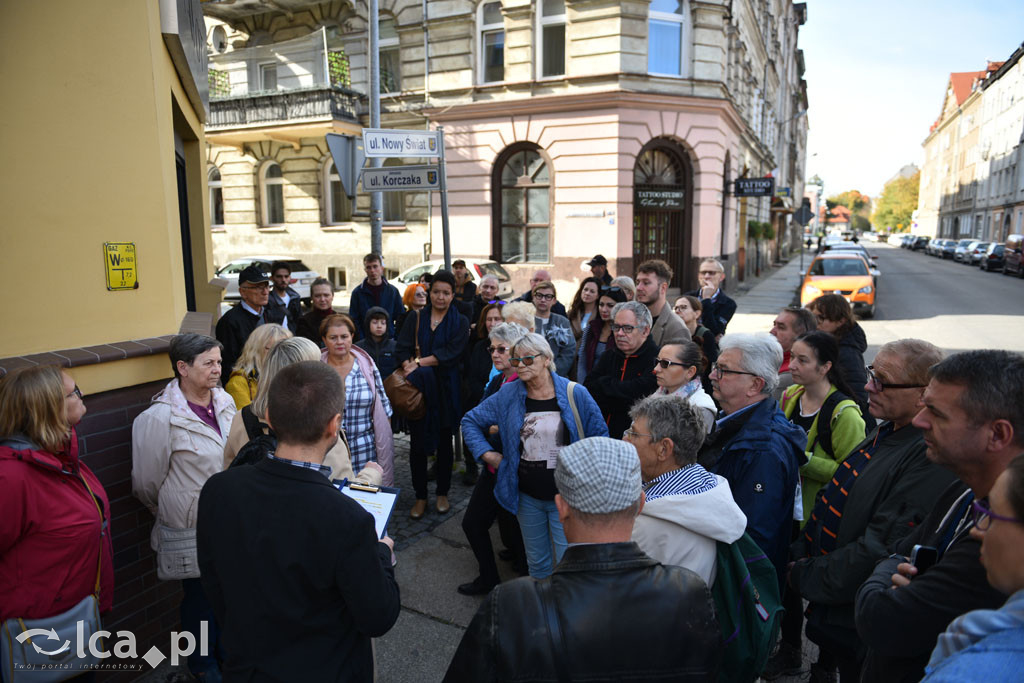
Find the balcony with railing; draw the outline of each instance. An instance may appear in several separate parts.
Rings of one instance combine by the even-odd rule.
[[[357,123],[364,95],[352,89],[348,58],[342,49],[329,47],[323,29],[307,36],[275,44],[241,49],[210,56],[209,80],[210,92],[210,114],[207,124],[208,131],[335,120]]]

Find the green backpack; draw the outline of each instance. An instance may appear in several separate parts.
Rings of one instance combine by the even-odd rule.
[[[722,635],[723,647],[723,658],[718,680],[724,682],[754,681],[763,669],[774,645],[781,625],[783,610],[777,573],[773,564],[746,532],[742,537],[731,544],[716,542],[717,575],[711,591]]]

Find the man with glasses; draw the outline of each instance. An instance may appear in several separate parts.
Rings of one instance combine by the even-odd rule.
[[[954,354],[929,370],[929,381],[912,424],[922,431],[928,458],[960,478],[938,497],[927,518],[893,548],[895,554],[879,563],[857,593],[855,613],[857,631],[867,648],[862,680],[883,681],[920,680],[937,638],[954,618],[974,609],[996,609],[1006,598],[987,583],[984,567],[979,563],[980,542],[971,536],[973,500],[985,501],[996,479],[1024,448],[1024,356],[1007,351],[979,350]],[[937,560],[930,568],[909,563],[915,546],[933,549]],[[885,383],[885,378],[876,362],[873,370],[878,382]],[[882,396],[893,388],[885,384]]]
[[[940,494],[956,479],[952,473],[928,460],[922,431],[912,423],[928,380],[928,369],[942,360],[942,352],[931,343],[911,338],[884,344],[869,367],[867,387],[871,414],[881,423],[843,461],[830,483],[825,486],[813,509],[804,511],[806,523],[790,553],[796,561],[789,570],[789,587],[811,603],[807,629],[808,638],[819,645],[819,660],[812,668],[826,678],[838,667],[843,679],[858,680],[864,648],[856,631],[853,610],[857,589],[870,576],[878,560],[888,555],[888,548],[914,530],[921,523]],[[798,673],[802,667],[801,643],[802,607],[787,611],[782,625],[782,644],[763,675],[767,678]]]
[[[717,339],[725,334],[727,325],[735,313],[737,306],[736,302],[721,291],[721,285],[725,278],[724,266],[715,258],[709,258],[702,261],[699,268],[699,288],[686,294],[700,298],[702,303],[702,312],[701,323],[715,334]]]
[[[701,450],[698,460],[706,469],[725,478],[729,483],[734,499],[747,517],[747,532],[775,565],[781,583],[785,571],[795,505],[800,497],[797,489],[799,469],[807,460],[804,450],[807,443],[805,431],[788,421],[773,397],[783,353],[778,341],[768,333],[750,334],[735,333],[721,337],[719,357],[710,374],[714,397],[722,408],[722,414]]]
[[[566,316],[553,312],[553,305],[557,302],[555,285],[549,281],[543,281],[534,286],[532,293],[532,302],[536,310],[535,321],[535,331],[543,336],[549,343],[554,354],[554,361],[557,373],[564,377],[568,377],[575,357],[575,338],[570,322]]]
[[[665,261],[654,259],[639,264],[636,282],[636,300],[644,304],[649,308],[652,318],[652,326],[651,337],[655,346],[660,347],[667,344],[680,344],[691,339],[691,334],[683,322],[667,303],[666,296],[673,272]]]
[[[529,281],[530,285],[530,289],[521,296],[515,299],[515,301],[524,301],[530,303],[534,303],[533,298],[533,291],[536,286],[542,282],[551,282],[552,278],[548,270],[544,269],[538,269]],[[550,308],[552,312],[567,318],[567,312],[563,304],[556,299],[553,303]]]
[[[225,383],[249,336],[258,326],[268,322],[266,309],[270,291],[270,274],[261,271],[256,265],[249,265],[239,275],[239,290],[241,301],[221,317],[216,326],[216,338],[223,346],[222,353],[222,377]]]
[[[471,327],[475,325],[479,319],[484,307],[491,303],[502,305],[506,302],[497,298],[499,287],[499,279],[494,275],[489,274],[482,277],[478,288],[475,295],[472,300],[472,314],[470,318]]]
[[[620,438],[630,423],[629,410],[636,401],[653,393],[657,388],[657,380],[653,371],[659,349],[650,338],[652,323],[650,310],[637,300],[615,304],[611,317],[612,322],[611,329],[615,345],[606,349],[587,376],[584,385],[589,391],[601,410],[612,438]]]

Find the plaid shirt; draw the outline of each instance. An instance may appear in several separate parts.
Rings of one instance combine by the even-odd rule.
[[[283,462],[298,467],[314,470],[319,472],[324,475],[327,479],[331,480],[332,467],[321,464],[318,464],[310,462],[300,461],[277,457],[272,453],[267,453],[267,457],[272,460]]]
[[[383,383],[378,370],[374,366],[374,377],[369,379],[363,377],[358,363],[354,363],[345,380],[345,389],[346,393],[343,426],[349,442],[353,471],[358,473],[369,461],[376,461],[376,453],[373,420],[373,406],[376,392],[380,395],[386,412],[390,412],[390,405],[383,388]]]

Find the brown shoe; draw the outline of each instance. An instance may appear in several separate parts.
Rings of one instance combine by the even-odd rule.
[[[448,500],[446,496],[438,495],[436,502],[436,508],[439,513],[447,513],[450,509],[450,505]]]
[[[410,517],[413,519],[421,519],[425,513],[427,505],[427,501],[424,499],[417,499],[414,504],[410,512]]]

